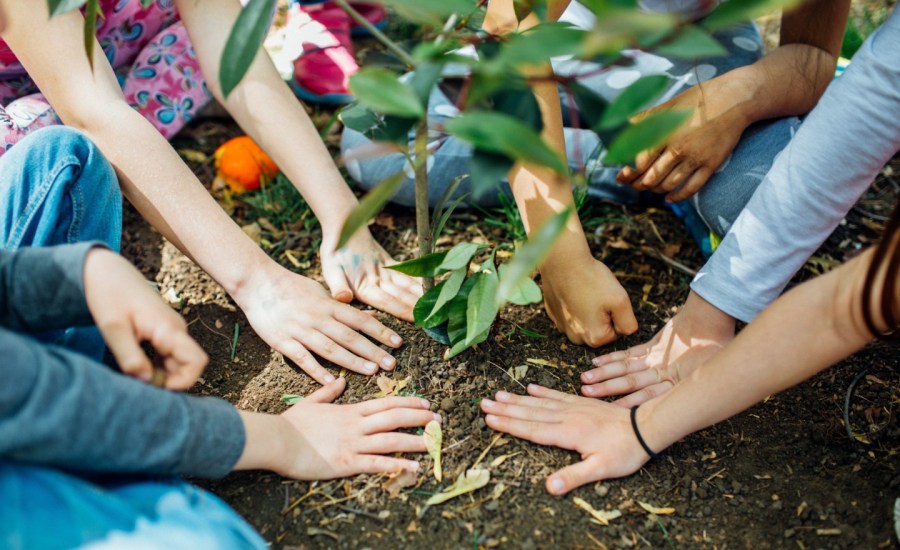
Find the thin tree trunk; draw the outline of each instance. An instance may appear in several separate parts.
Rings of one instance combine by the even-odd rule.
[[[428,151],[427,147],[428,137],[428,121],[427,114],[417,123],[414,151],[415,159],[415,194],[417,231],[419,247],[419,257],[423,257],[433,252],[433,246],[429,214],[429,196],[427,167],[428,163]],[[425,278],[425,290],[432,288],[434,283],[433,278]]]

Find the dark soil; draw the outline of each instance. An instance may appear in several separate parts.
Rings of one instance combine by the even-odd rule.
[[[685,439],[632,477],[587,486],[559,499],[544,491],[545,476],[578,458],[571,453],[498,436],[485,426],[477,401],[501,389],[520,392],[531,381],[575,393],[579,374],[599,351],[570,344],[556,331],[540,306],[505,308],[488,342],[448,362],[441,359],[446,349],[410,325],[379,315],[406,338],[393,379],[409,379],[407,391],[426,397],[444,417],[444,485],[422,472],[417,485],[392,499],[382,487],[386,476],[363,475],[351,479],[312,483],[291,481],[269,473],[239,473],[215,482],[200,482],[230,503],[276,548],[601,548],[605,547],[896,548],[891,509],[900,493],[900,383],[898,346],[879,342],[803,384],[763,402],[735,418]],[[279,400],[284,393],[306,394],[317,388],[310,378],[270,349],[255,333],[221,288],[156,233],[133,211],[127,208],[123,251],[166,296],[179,296],[177,307],[212,360],[194,393],[219,396],[246,410],[278,413],[287,407]],[[687,266],[698,268],[703,261],[677,218],[663,209],[594,205],[592,250],[617,273],[630,293],[642,329],[602,351],[621,349],[651,338],[686,298],[690,277],[645,252],[653,248]],[[896,183],[884,175],[802,273],[797,282],[844,260],[875,239],[897,193]],[[491,483],[481,490],[427,509],[423,503],[468,467],[490,446],[480,465],[491,469]],[[415,246],[410,212],[391,210],[372,227],[377,237],[396,257],[410,257]],[[208,152],[238,130],[230,123],[206,123],[192,126],[175,145]],[[507,240],[504,231],[484,224],[480,216],[461,212],[450,225],[449,240]],[[373,379],[350,373],[348,389],[340,403],[372,398],[378,389]],[[623,516],[601,527],[572,502],[575,495],[598,509],[619,509]],[[865,371],[852,400],[850,423],[863,442],[849,439],[842,421],[845,396],[852,380]],[[676,508],[673,515],[654,516],[639,508],[637,501]],[[213,180],[209,159],[190,161],[204,182]],[[507,371],[528,364],[527,374],[517,382]],[[304,273],[321,281],[315,257]],[[423,472],[430,472],[430,459],[422,456]],[[239,222],[244,214],[240,207],[233,210]],[[530,337],[516,327],[545,336]]]

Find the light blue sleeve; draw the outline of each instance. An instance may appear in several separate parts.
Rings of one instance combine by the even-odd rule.
[[[716,251],[691,284],[691,289],[723,311],[738,319],[749,322],[781,293],[791,278],[812,254],[828,237],[867,188],[884,165],[900,148],[900,11],[895,10],[886,23],[866,41],[842,76],[831,84],[791,141],[776,159],[771,169]]]

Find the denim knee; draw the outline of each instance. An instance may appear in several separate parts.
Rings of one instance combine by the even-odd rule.
[[[26,137],[0,159],[0,222],[0,239],[6,248],[17,248],[23,246],[46,246],[91,240],[101,240],[114,250],[119,250],[121,235],[121,194],[115,172],[98,148],[85,134],[71,128],[57,126],[40,129]]]

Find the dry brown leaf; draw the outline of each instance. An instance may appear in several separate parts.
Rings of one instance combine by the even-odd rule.
[[[558,365],[555,364],[543,359],[533,358],[527,358],[526,361],[533,364],[548,367],[554,368],[558,368]]]
[[[435,477],[438,482],[442,481],[441,451],[442,449],[442,432],[440,423],[432,419],[425,427],[424,434],[427,452],[432,459],[434,464],[433,471]]]
[[[374,222],[377,225],[384,227],[388,229],[394,229],[396,228],[393,216],[389,213],[381,212],[375,217]]]
[[[670,515],[675,513],[676,511],[674,508],[668,507],[659,508],[645,502],[637,501],[638,505],[642,508],[649,513],[657,515]]]
[[[578,497],[573,497],[573,503],[580,508],[586,511],[601,525],[608,525],[611,520],[621,517],[621,512],[617,509],[611,511],[597,510],[592,507],[588,502]]]
[[[201,163],[201,164],[209,162],[209,156],[203,152],[193,149],[186,148],[184,149],[179,149],[178,152],[183,159],[190,162]]]
[[[522,453],[521,451],[510,454],[505,454],[498,457],[493,460],[490,465],[492,468],[500,466],[503,462],[504,463],[507,459]]]
[[[495,487],[491,495],[490,499],[495,500],[499,499],[506,490],[507,486],[503,482],[499,482]]]
[[[426,502],[427,505],[434,505],[439,504],[463,494],[469,493],[486,486],[490,479],[490,471],[483,469],[470,469],[458,478],[455,483],[440,493],[432,495]]]
[[[417,476],[415,472],[407,470],[403,470],[403,471],[391,474],[386,482],[381,487],[388,492],[391,498],[397,498],[400,494],[402,489],[416,485],[417,481]]]
[[[519,365],[521,366],[511,367],[507,371],[509,375],[513,380],[518,381],[522,380],[527,374],[529,368],[528,365]]]
[[[409,383],[409,378],[398,381],[387,377],[383,375],[379,375],[375,382],[381,390],[374,395],[378,398],[398,395]]]

